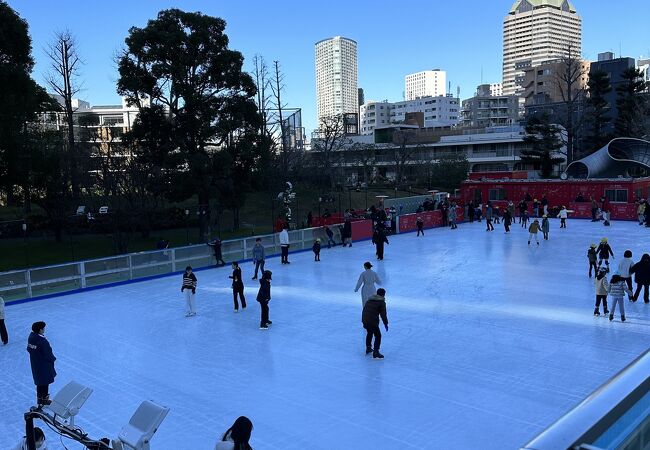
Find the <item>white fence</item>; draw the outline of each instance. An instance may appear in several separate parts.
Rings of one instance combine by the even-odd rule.
[[[188,265],[198,268],[212,266],[215,262],[212,248],[204,244],[128,254],[111,257],[0,273],[0,294],[7,302],[66,292],[155,276],[160,276],[181,271]],[[259,237],[268,257],[280,253],[279,234],[273,234],[226,241],[221,242],[224,261],[239,261],[252,258],[252,248]],[[315,239],[319,238],[325,243],[327,238],[323,227],[289,231],[290,251],[297,251],[311,248]],[[340,243],[340,227],[334,224],[331,228],[335,235],[335,240]]]

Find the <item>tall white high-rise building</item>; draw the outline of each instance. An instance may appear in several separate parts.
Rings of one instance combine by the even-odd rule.
[[[317,112],[319,123],[322,118],[335,115],[349,113],[359,114],[357,75],[357,43],[353,40],[339,36],[319,41],[315,45],[316,85],[317,95]]]
[[[406,75],[405,78],[405,100],[408,101],[413,100],[417,98],[429,96],[436,97],[446,95],[446,72],[438,69],[434,69]]]
[[[517,0],[504,20],[503,29],[503,95],[521,94],[524,74],[524,69],[537,66],[543,62],[565,56],[570,56],[580,60],[581,51],[582,21],[576,10],[569,0]]]

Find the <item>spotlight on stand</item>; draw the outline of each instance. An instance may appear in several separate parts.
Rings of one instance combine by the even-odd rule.
[[[44,408],[44,412],[53,413],[55,418],[70,422],[68,422],[70,426],[74,426],[74,417],[78,414],[80,409],[92,393],[93,390],[74,381],[71,381],[60,390],[54,397],[51,404]]]
[[[130,419],[128,424],[124,426],[118,436],[117,440],[113,440],[112,445],[114,450],[150,450],[150,442],[158,427],[166,417],[169,411],[168,407],[161,406],[149,401],[143,401]]]

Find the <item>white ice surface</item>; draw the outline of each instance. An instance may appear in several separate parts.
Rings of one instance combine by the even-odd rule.
[[[152,441],[152,449],[208,450],[239,414],[249,416],[255,425],[252,442],[254,449],[515,449],[547,427],[650,346],[650,305],[626,303],[628,323],[593,317],[594,283],[587,277],[586,250],[606,234],[619,261],[625,248],[633,250],[635,260],[650,249],[650,232],[632,222],[614,222],[611,228],[581,220],[570,220],[565,231],[552,220],[550,241],[527,247],[527,233],[517,224],[508,236],[498,224],[494,233],[485,233],[483,223],[461,224],[458,230],[427,230],[424,238],[409,234],[391,237],[384,261],[374,263],[386,289],[390,328],[382,342],[383,362],[364,355],[364,335],[360,322],[360,295],[352,291],[365,259],[375,262],[370,242],[360,242],[349,248],[324,249],[318,264],[310,252],[291,254],[291,266],[280,266],[278,257],[266,261],[273,274],[270,331],[259,331],[259,306],[255,299],[257,284],[250,280],[252,263],[243,264],[249,310],[233,315],[228,267],[198,272],[197,317],[185,318],[180,275],[6,307],[10,344],[0,348],[0,449],[7,449],[23,436],[23,414],[34,402],[35,394],[25,344],[32,321],[46,320],[46,332],[56,355],[58,376],[51,393],[72,379],[95,389],[76,422],[93,437],[114,436],[143,399],[151,399],[172,409]],[[50,450],[63,448],[54,434],[46,430]],[[65,442],[70,449],[80,449],[80,444]]]

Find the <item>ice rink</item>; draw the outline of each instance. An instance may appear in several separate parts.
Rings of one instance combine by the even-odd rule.
[[[375,261],[371,242],[358,242],[351,248],[324,249],[318,264],[310,251],[290,255],[291,265],[281,266],[277,257],[266,261],[273,274],[270,331],[259,330],[259,305],[255,300],[258,284],[252,280],[252,262],[242,264],[249,309],[234,315],[228,267],[198,271],[197,317],[185,318],[180,275],[6,307],[10,344],[0,350],[0,450],[16,444],[24,432],[23,413],[36,401],[25,345],[32,321],[47,321],[46,334],[57,357],[57,378],[52,393],[72,379],[95,390],[75,422],[93,437],[115,436],[141,402],[148,398],[172,409],[152,441],[152,450],[208,450],[240,414],[254,421],[252,445],[256,450],[287,449],[516,449],[551,424],[650,346],[650,305],[626,302],[628,322],[593,317],[594,284],[587,276],[587,247],[607,235],[617,258],[612,263],[615,268],[627,248],[633,251],[635,262],[650,249],[650,231],[632,222],[613,222],[612,228],[582,220],[569,220],[567,230],[559,230],[559,221],[551,220],[550,241],[527,246],[527,233],[517,224],[507,236],[500,224],[492,234],[485,231],[485,223],[461,224],[457,230],[435,229],[418,238],[414,233],[390,237],[384,262]],[[364,261],[372,260],[386,290],[390,330],[383,334],[383,362],[364,355],[360,294],[352,292]],[[55,434],[46,429],[49,450],[64,448]],[[68,449],[81,449],[81,445],[65,440]]]

